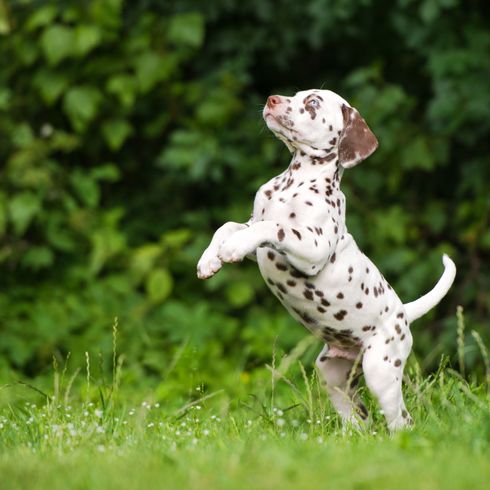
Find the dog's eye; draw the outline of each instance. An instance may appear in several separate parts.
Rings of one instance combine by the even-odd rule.
[[[318,99],[313,98],[315,99],[311,99],[308,103],[308,105],[314,108],[318,108],[320,104],[318,100]]]

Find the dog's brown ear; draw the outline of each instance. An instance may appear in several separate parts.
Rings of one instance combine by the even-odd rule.
[[[375,136],[357,110],[344,104],[342,106],[342,112],[344,124],[344,128],[340,137],[339,152],[339,161],[342,166],[346,168],[350,168],[356,165],[371,155],[378,148],[378,142]]]

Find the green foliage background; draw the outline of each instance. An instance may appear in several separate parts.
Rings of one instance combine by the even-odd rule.
[[[72,363],[82,364],[86,351],[108,363],[112,347],[111,326],[116,315],[119,319],[119,350],[125,354],[127,383],[158,383],[161,396],[171,389],[184,390],[197,384],[246,384],[270,358],[276,336],[278,349],[290,349],[305,333],[268,293],[253,263],[227,267],[209,282],[198,282],[194,268],[214,229],[227,220],[246,221],[256,187],[288,165],[287,149],[266,131],[259,112],[268,95],[322,86],[338,92],[358,108],[379,138],[380,148],[372,158],[344,175],[343,187],[348,199],[348,225],[362,248],[377,264],[405,302],[430,289],[442,271],[440,255],[447,251],[458,264],[458,278],[447,299],[434,311],[415,325],[415,350],[429,369],[442,352],[451,353],[455,337],[455,306],[464,304],[467,323],[488,341],[490,224],[490,88],[490,9],[484,0],[208,0],[109,0],[71,1],[0,0],[0,377],[41,376],[50,372],[53,352],[59,361],[71,353]],[[177,355],[189,370],[173,376],[174,384],[165,383]],[[479,363],[478,350],[470,345],[466,352],[468,365]]]

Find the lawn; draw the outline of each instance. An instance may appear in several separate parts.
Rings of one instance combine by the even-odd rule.
[[[365,393],[371,414],[370,424],[362,429],[342,429],[325,396],[313,371],[306,372],[298,358],[289,356],[267,371],[271,383],[248,386],[249,395],[240,399],[227,396],[226,390],[210,393],[198,392],[183,406],[155,401],[151,395],[136,402],[137,396],[116,385],[106,387],[96,386],[90,378],[73,393],[67,381],[62,388],[57,373],[53,393],[45,398],[27,386],[5,387],[2,391],[15,393],[0,411],[0,465],[2,489],[149,489],[153,488],[186,489],[309,489],[313,488],[394,489],[467,489],[487,488],[490,480],[490,402],[486,384],[467,382],[443,360],[438,371],[429,376],[422,376],[416,362],[412,359],[405,381],[407,404],[415,420],[413,429],[392,436],[386,432],[383,419],[373,400]]]

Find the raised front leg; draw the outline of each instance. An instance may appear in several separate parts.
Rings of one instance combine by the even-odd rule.
[[[222,262],[238,262],[262,245],[269,246],[284,252],[289,263],[302,272],[308,275],[316,275],[328,261],[334,258],[334,250],[337,243],[337,233],[333,224],[314,227],[285,225],[272,221],[261,221],[253,223],[245,229],[236,232],[223,242],[219,248],[218,255]]]
[[[202,255],[197,266],[197,276],[201,279],[206,279],[212,276],[222,268],[222,262],[218,255],[219,249],[223,242],[235,233],[248,227],[248,224],[245,224],[233,222],[227,222],[216,231],[209,245]]]

